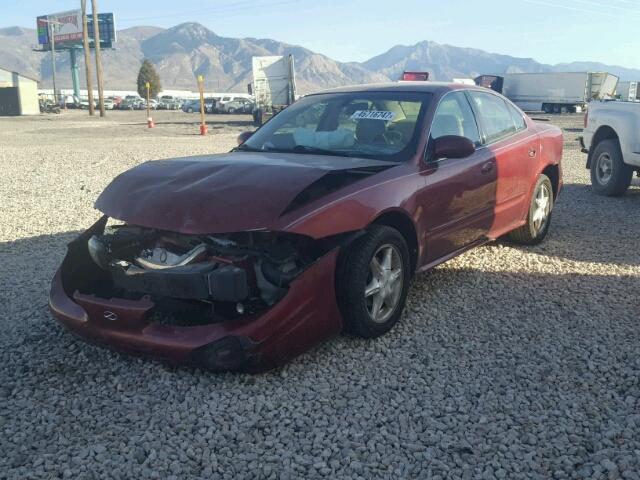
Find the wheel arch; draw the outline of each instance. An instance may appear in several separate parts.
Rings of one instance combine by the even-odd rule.
[[[555,200],[558,196],[560,185],[560,172],[559,165],[555,164],[550,164],[543,169],[541,173],[547,176],[550,180],[552,185],[553,191],[553,199]]]
[[[599,143],[604,140],[618,140],[619,142],[619,137],[616,131],[611,127],[607,125],[601,125],[597,130],[592,138],[587,159],[587,163],[586,167],[589,169],[591,165],[593,154]]]
[[[372,221],[371,224],[389,226],[399,231],[405,240],[409,249],[411,264],[411,274],[416,271],[419,254],[419,245],[417,231],[413,222],[407,213],[403,211],[391,210],[381,214]]]

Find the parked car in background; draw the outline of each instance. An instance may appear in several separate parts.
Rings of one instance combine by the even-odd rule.
[[[129,98],[131,97],[127,97],[121,101],[118,108],[121,110],[137,110],[141,99],[135,97]]]
[[[183,102],[178,98],[174,96],[170,95],[162,95],[158,100],[157,109],[166,110],[179,110]]]
[[[205,113],[211,114],[218,113],[219,111],[218,104],[218,100],[214,97],[204,98],[204,103]]]
[[[200,111],[200,100],[191,100],[186,102],[181,106],[181,110],[187,113],[201,112]]]
[[[273,117],[261,129],[239,135],[237,148],[225,154],[147,162],[117,176],[94,203],[103,217],[68,245],[68,252],[52,282],[49,305],[57,319],[76,334],[127,351],[219,370],[263,370],[279,365],[344,329],[360,337],[371,338],[386,334],[401,318],[413,273],[428,270],[468,250],[505,235],[518,244],[539,244],[549,232],[554,204],[562,185],[561,157],[563,146],[562,132],[551,124],[534,122],[503,96],[480,87],[432,82],[411,82],[343,88],[306,96]],[[107,226],[108,217],[117,218],[119,223]]]
[[[149,107],[154,110],[157,109],[158,105],[158,101],[154,99],[150,99],[149,102]],[[143,108],[147,109],[146,108],[147,103],[146,99],[142,99],[142,102]]]
[[[588,154],[586,166],[590,170],[593,189],[598,194],[608,196],[619,196],[624,194],[630,185],[634,172],[640,177],[640,103],[612,101],[604,102],[591,102],[585,117],[585,126],[581,140],[583,152]]]
[[[233,114],[238,113],[250,113],[253,111],[255,104],[251,99],[241,97],[234,100],[228,102],[222,105],[221,110],[225,113]]]
[[[112,98],[105,98],[104,100],[104,104],[105,110],[113,110],[114,108],[114,102]]]
[[[219,101],[216,103],[218,103],[217,107],[219,112],[228,113],[226,106],[228,103],[235,102],[239,101],[246,98],[246,97],[234,95],[226,95],[221,97]]]
[[[80,100],[76,97],[73,95],[66,95],[61,101],[61,102],[65,108],[70,109],[79,108],[80,106]]]

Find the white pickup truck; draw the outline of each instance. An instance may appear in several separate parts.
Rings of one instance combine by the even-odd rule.
[[[630,184],[635,171],[640,177],[640,103],[611,101],[589,103],[588,110],[585,116],[585,126],[582,139],[583,152],[588,153],[587,167],[591,172],[591,181],[595,192],[602,195],[611,196],[624,195]]]

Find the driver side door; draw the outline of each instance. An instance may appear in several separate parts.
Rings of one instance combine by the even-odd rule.
[[[481,139],[477,122],[466,93],[462,90],[447,93],[440,102],[431,125],[429,141],[422,172],[425,178],[425,187],[419,199],[422,210],[421,219],[426,238],[425,265],[436,264],[477,241],[483,239],[490,229],[493,222],[497,174],[495,157],[489,149],[481,148]],[[476,145],[476,152],[465,158],[434,158],[433,146],[436,139],[446,135],[454,135],[466,137]]]

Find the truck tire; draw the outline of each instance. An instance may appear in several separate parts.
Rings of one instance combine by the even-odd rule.
[[[606,139],[598,143],[595,148],[591,160],[591,181],[594,193],[605,196],[620,196],[624,194],[628,188],[631,182],[633,174],[633,168],[623,162],[623,157],[618,139]]]

